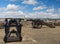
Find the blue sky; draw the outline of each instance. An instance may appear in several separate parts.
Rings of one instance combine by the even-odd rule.
[[[28,18],[30,17],[31,18],[60,18],[60,0],[0,0],[0,17],[2,18],[6,16],[6,15],[10,16],[11,15],[13,17],[17,16],[15,15],[20,15],[25,16]],[[4,16],[1,16],[2,15]],[[22,16],[20,16],[20,17],[21,17]]]

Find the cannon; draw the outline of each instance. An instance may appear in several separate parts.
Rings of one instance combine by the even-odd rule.
[[[6,21],[5,26],[5,31],[4,42],[13,42],[18,41],[22,41],[21,30],[22,26],[20,22],[15,19],[10,19],[8,22],[8,19],[5,19],[5,23]],[[12,29],[10,32],[10,27],[16,27],[16,30]],[[15,34],[17,36],[12,35],[11,37],[11,34]]]
[[[42,25],[45,25],[51,28],[55,28],[55,27],[54,23],[49,21],[49,22],[38,19],[34,19],[36,20],[32,20],[32,27],[35,28],[42,28]]]
[[[36,19],[32,21],[32,24],[33,28],[41,28],[42,26],[42,20],[38,19]]]

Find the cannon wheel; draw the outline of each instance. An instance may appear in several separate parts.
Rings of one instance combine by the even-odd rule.
[[[39,28],[42,28],[42,24],[41,25],[40,23]]]
[[[42,23],[38,24],[36,23],[35,25],[34,21],[32,24],[33,28],[42,28]]]
[[[55,28],[55,25],[54,24],[50,24],[49,28],[50,27],[51,28]]]

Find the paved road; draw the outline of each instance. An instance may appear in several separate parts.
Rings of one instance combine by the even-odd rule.
[[[4,29],[0,29],[0,44],[60,44],[60,27],[52,28],[51,28],[44,26],[40,29],[33,29],[32,27],[26,26],[27,27],[22,27],[22,35],[23,39],[22,42],[14,42],[8,43],[4,43],[3,39],[4,35]]]

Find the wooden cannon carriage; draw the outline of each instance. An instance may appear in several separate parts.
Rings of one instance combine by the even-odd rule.
[[[45,25],[51,28],[55,28],[55,26],[53,22],[48,22],[38,19],[34,19],[36,20],[32,20],[32,27],[35,28],[41,28],[43,24],[44,25]]]
[[[22,24],[21,26],[20,22],[15,19],[10,19],[8,22],[8,19],[5,19],[5,23],[6,21],[5,26],[5,31],[4,42],[11,42],[18,41],[22,41],[21,30]],[[16,30],[12,29],[14,30],[10,31],[10,27],[16,27]],[[17,36],[12,35],[12,36],[9,35],[14,34]]]

